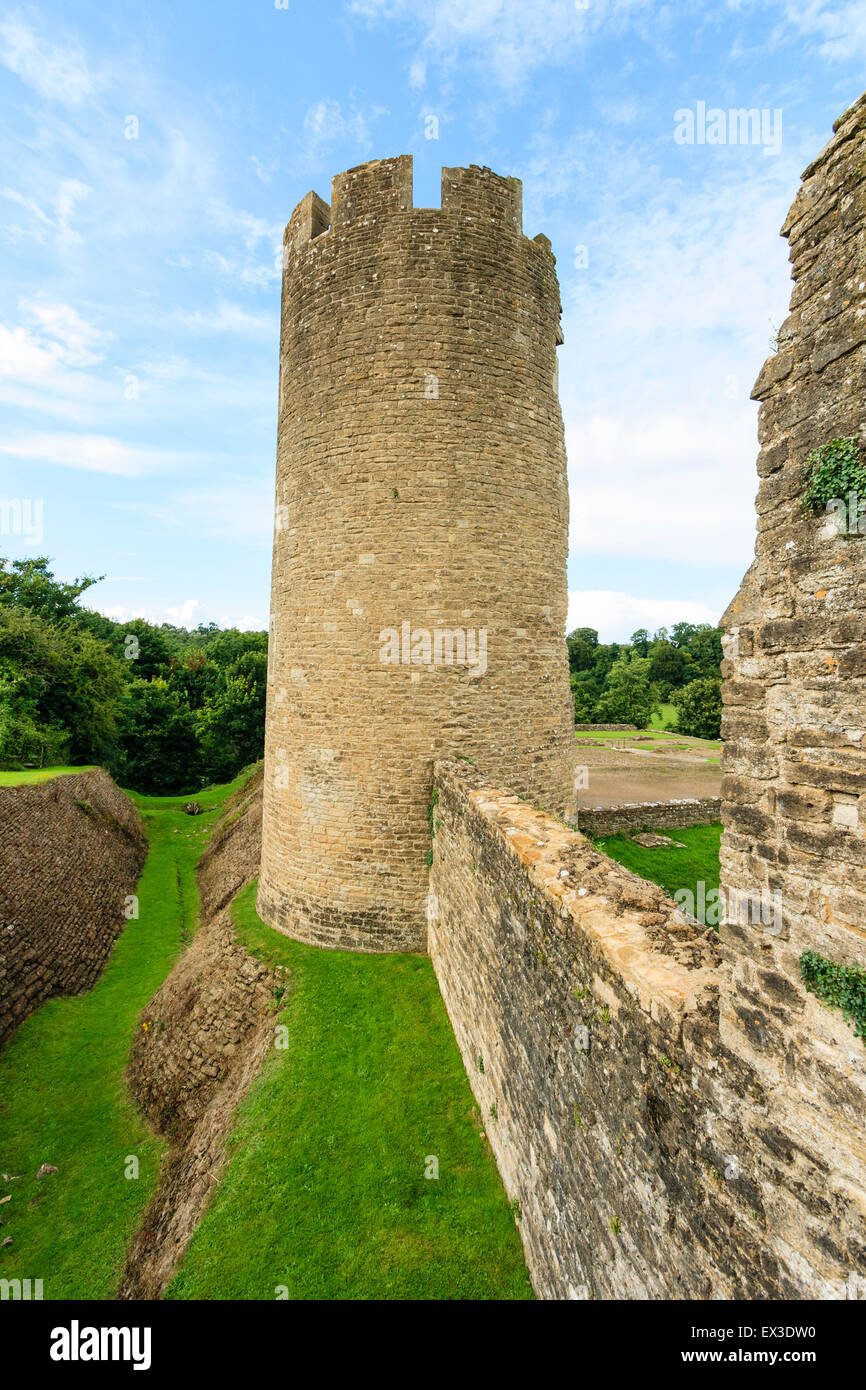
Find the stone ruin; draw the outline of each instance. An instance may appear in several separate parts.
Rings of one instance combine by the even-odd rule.
[[[866,1297],[866,1049],[847,1018],[806,986],[804,952],[834,971],[866,968],[866,536],[803,508],[809,460],[834,439],[866,443],[866,95],[837,122],[833,139],[808,170],[786,223],[795,282],[790,315],[758,380],[760,456],[756,558],[726,616],[722,884],[725,913],[718,935],[686,917],[664,893],[605,859],[571,828],[571,716],[564,642],[566,513],[565,461],[555,383],[559,299],[549,242],[521,235],[519,183],[479,169],[444,170],[442,210],[412,210],[409,159],[373,162],[334,179],[331,208],[309,193],[287,227],[280,382],[280,421],[260,912],[267,922],[304,940],[365,951],[427,947],[523,1238],[535,1290],[544,1297],[835,1298]],[[422,630],[486,629],[486,662],[430,662]],[[393,668],[382,662],[376,642],[393,630]]]

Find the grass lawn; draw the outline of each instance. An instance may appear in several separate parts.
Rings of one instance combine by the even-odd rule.
[[[428,957],[409,955],[365,955],[319,949],[291,941],[259,921],[253,885],[240,894],[233,908],[239,936],[254,954],[292,970],[292,987],[273,1022],[287,1026],[288,1048],[273,1050],[240,1110],[231,1143],[229,1168],[166,1296],[175,1299],[274,1299],[280,1286],[294,1299],[531,1299],[519,1236],[495,1164],[473,1121],[473,1099]],[[439,1178],[424,1178],[431,1155],[439,1160]]]
[[[672,703],[661,703],[658,712],[654,712],[651,716],[649,728],[653,730],[675,730],[677,711]]]
[[[659,884],[672,896],[680,889],[687,888],[699,898],[696,886],[699,881],[704,881],[706,894],[712,889],[718,890],[720,873],[719,852],[722,828],[720,823],[682,828],[662,828],[658,833],[667,835],[685,845],[684,849],[649,848],[643,847],[624,835],[610,836],[597,839],[594,844],[602,852],[644,878]]]
[[[43,782],[65,775],[83,773],[88,771],[95,770],[96,765],[85,765],[83,766],[62,766],[47,768],[4,771],[0,769],[0,786],[10,786]]]
[[[634,731],[612,731],[596,732],[592,730],[575,730],[575,739],[597,741],[602,743],[633,739],[640,730]]]
[[[181,810],[188,797],[154,798],[135,796],[150,839],[150,850],[138,890],[140,916],[126,925],[102,977],[88,994],[46,1001],[18,1030],[0,1056],[0,1197],[12,1196],[0,1209],[2,1237],[11,1236],[14,1245],[0,1251],[0,1277],[44,1279],[44,1298],[110,1299],[115,1293],[126,1245],[153,1190],[163,1144],[151,1135],[127,1094],[123,1076],[138,1015],[166,976],[182,945],[181,922],[191,931],[197,923],[198,895],[193,872],[215,816],[187,817]],[[195,794],[202,808],[214,812],[243,781],[245,773],[236,782]],[[60,1171],[37,1182],[34,1175],[44,1161],[56,1165]],[[129,1155],[140,1160],[137,1181],[123,1176]],[[17,1181],[4,1181],[1,1174],[20,1175]]]

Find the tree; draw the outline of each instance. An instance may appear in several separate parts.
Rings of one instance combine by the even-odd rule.
[[[122,785],[143,793],[159,795],[180,794],[197,789],[200,783],[199,756],[194,717],[187,705],[163,678],[150,681],[138,679],[129,682],[124,696],[122,726],[110,765],[111,772]]]
[[[597,700],[597,696],[591,683],[573,674],[571,678],[571,687],[574,704],[574,717],[576,723],[590,723],[595,722],[595,711]]]
[[[668,691],[683,684],[688,661],[687,654],[668,640],[656,638],[649,647],[649,680],[663,686]]]
[[[567,636],[566,641],[568,650],[570,671],[574,673],[592,669],[595,661],[595,654],[599,644],[597,631],[587,627],[581,627],[574,630]]]
[[[52,761],[63,761],[68,737],[65,730],[50,730],[42,716],[40,703],[48,685],[52,659],[51,646],[45,626],[31,610],[0,605],[0,764],[13,767],[28,764],[43,766]]]
[[[64,727],[69,733],[69,755],[72,762],[103,761],[110,755],[117,733],[121,699],[124,685],[124,673],[121,662],[88,630],[68,621],[52,631],[53,665],[50,682],[41,702],[41,708],[47,724]]]
[[[108,755],[115,737],[124,675],[119,662],[89,630],[68,620],[60,624],[47,623],[32,608],[0,604],[0,675],[3,679],[3,702],[6,737],[3,756],[6,761],[45,761],[34,750],[41,745],[54,756],[61,748],[71,761],[97,761]]]
[[[722,640],[722,629],[708,624],[701,624],[696,627],[689,644],[689,652],[696,676],[718,678],[723,657]]]
[[[698,678],[672,694],[672,701],[677,710],[677,732],[690,736],[717,740],[720,736],[722,707],[721,680],[716,678]]]
[[[121,624],[113,623],[110,644],[118,657],[122,659],[128,679],[140,679],[169,678],[172,659],[172,652],[168,639],[162,630],[141,618],[135,618]]]
[[[52,572],[48,569],[49,561],[47,557],[35,557],[31,559],[13,561],[8,569],[9,561],[0,556],[0,604],[28,608],[47,621],[56,622],[80,616],[82,611],[77,604],[78,597],[99,581],[92,577],[81,577],[68,585],[55,580]]]
[[[262,758],[264,747],[265,706],[267,675],[267,655],[263,652],[250,651],[243,654],[225,674],[213,695],[208,697],[197,718],[197,731],[200,742],[204,774],[207,781],[230,780],[245,766]]]
[[[645,629],[638,629],[632,635],[630,639],[630,645],[638,656],[645,658],[649,654],[650,638],[650,633]]]
[[[603,692],[596,708],[596,717],[599,722],[621,723],[633,723],[639,728],[646,728],[650,721],[654,702],[649,677],[650,661],[625,651],[613,664],[608,675]]]

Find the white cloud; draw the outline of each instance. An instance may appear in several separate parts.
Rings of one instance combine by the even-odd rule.
[[[127,476],[138,476],[170,465],[177,457],[159,451],[137,448],[105,435],[76,435],[53,433],[24,436],[0,444],[0,453],[23,459],[88,471]]]
[[[590,627],[596,629],[602,642],[625,641],[639,628],[645,628],[652,632],[663,626],[670,627],[678,621],[716,624],[721,615],[703,603],[676,598],[668,599],[644,598],[613,590],[581,590],[569,592],[568,613],[566,631],[570,632],[577,627]]]
[[[785,0],[784,15],[788,24],[804,35],[815,38],[820,56],[829,61],[849,61],[857,55],[866,56],[866,7],[861,0]]]
[[[181,322],[187,327],[195,331],[214,332],[225,332],[254,337],[273,337],[278,331],[279,320],[276,312],[257,314],[251,313],[238,305],[221,301],[214,312],[208,313],[197,312],[180,315]]]
[[[415,90],[421,90],[425,86],[426,80],[426,62],[420,58],[416,58],[410,65],[408,81],[410,89]]]
[[[585,7],[576,5],[574,0],[545,0],[544,7],[521,0],[432,0],[420,5],[413,0],[351,0],[349,11],[368,21],[403,21],[415,25],[425,51],[449,64],[457,56],[475,59],[505,88],[520,86],[535,68],[548,63],[564,64],[589,37],[603,30],[614,36],[630,25],[636,25],[650,36],[666,27],[670,15],[653,0],[591,0]]]
[[[372,147],[372,129],[377,120],[388,113],[386,108],[375,104],[360,106],[356,103],[346,111],[338,100],[330,99],[321,99],[308,108],[303,121],[303,127],[307,149],[317,153],[324,146],[342,141],[354,142],[365,154]]]
[[[77,108],[94,93],[98,82],[90,70],[80,45],[67,35],[61,44],[52,43],[34,31],[19,13],[13,13],[0,23],[0,61],[44,99]]]
[[[25,318],[35,325],[61,361],[70,366],[91,366],[103,360],[104,352],[99,350],[113,335],[97,328],[86,321],[69,305],[39,299],[33,300],[21,299],[18,306]]]
[[[145,603],[129,605],[117,604],[93,604],[94,609],[116,622],[121,623],[140,618],[155,625],[165,623],[193,630],[200,625],[214,621],[222,628],[233,627],[243,631],[267,631],[268,623],[265,613],[243,613],[239,615],[224,611],[220,612],[196,598],[189,598],[174,604]]]
[[[753,412],[746,401],[697,410],[686,401],[679,412],[636,413],[617,418],[595,416],[566,428],[572,486],[570,493],[570,550],[573,555],[602,554],[630,555],[702,566],[729,565],[745,569],[751,561],[754,541],[755,443]]]
[[[662,178],[652,160],[636,170],[636,151],[610,135],[605,158],[610,174],[605,195],[592,222],[575,219],[564,243],[589,247],[589,267],[580,270],[565,256],[558,263],[563,287],[565,344],[560,350],[560,379],[571,485],[572,549],[578,553],[628,554],[701,566],[726,565],[745,570],[753,555],[757,407],[748,394],[769,349],[772,330],[785,318],[790,286],[785,244],[777,232],[798,185],[801,156],[788,150],[773,167],[737,149],[722,163],[700,157],[681,178]],[[570,153],[588,180],[596,176],[598,153],[581,142]],[[546,149],[534,159],[527,184],[530,200],[544,183],[550,160]],[[568,228],[558,202],[553,215]]]
[[[82,236],[72,225],[72,218],[78,204],[88,197],[91,191],[89,186],[76,179],[60,179],[53,200],[53,216],[47,213],[35,197],[22,194],[19,190],[4,187],[3,196],[26,210],[30,215],[30,233],[37,242],[45,242],[47,230],[53,229],[57,245],[62,249],[82,242]],[[6,230],[13,240],[21,240],[25,234],[24,229],[14,227]]]

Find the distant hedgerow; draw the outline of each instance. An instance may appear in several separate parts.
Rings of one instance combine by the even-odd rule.
[[[852,966],[843,966],[829,961],[817,953],[808,951],[802,954],[800,960],[801,977],[808,991],[814,993],[823,1003],[840,1009],[847,1020],[853,1023],[856,1035],[866,1038],[866,971]]]

